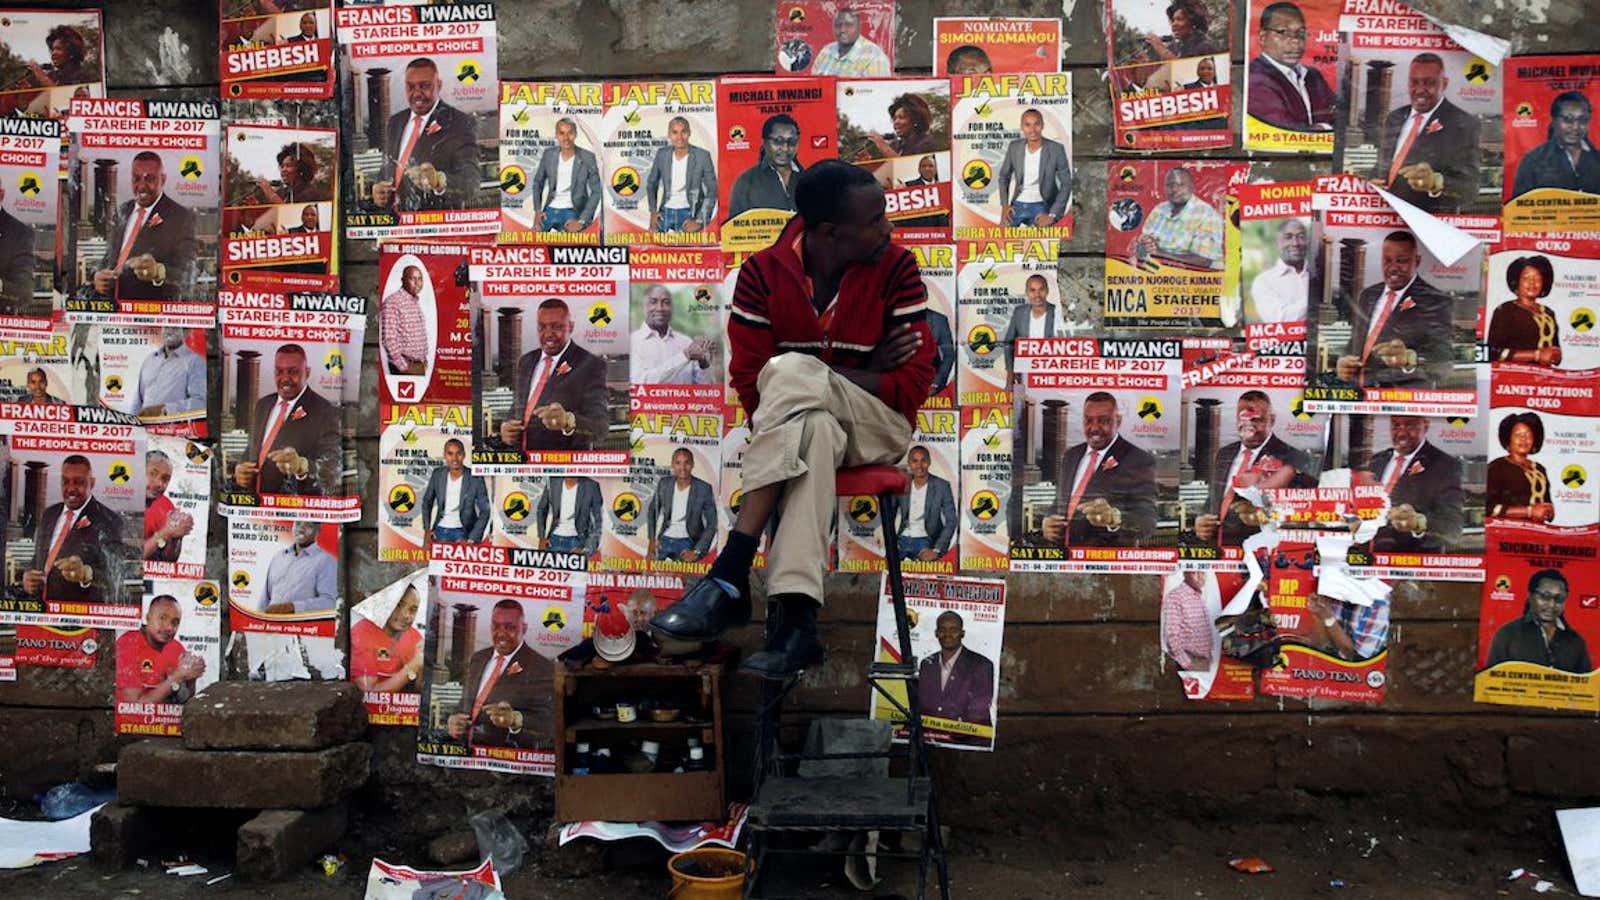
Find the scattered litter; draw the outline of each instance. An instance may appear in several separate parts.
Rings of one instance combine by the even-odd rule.
[[[1346,880],[1335,878],[1330,880],[1329,885],[1332,888],[1343,888],[1348,887]]]
[[[468,816],[468,823],[474,832],[480,852],[493,861],[496,872],[503,875],[509,874],[519,868],[529,850],[526,840],[501,812],[494,810],[487,810]]]
[[[1538,880],[1532,889],[1537,893],[1545,893],[1550,891],[1554,888],[1554,884],[1552,882],[1545,880]]]
[[[346,861],[343,856],[337,856],[333,854],[325,854],[318,859],[318,863],[326,877],[332,877],[338,874],[344,866]]]
[[[1360,853],[1361,858],[1366,859],[1371,857],[1375,851],[1379,843],[1379,839],[1375,836],[1368,836],[1369,844],[1365,850]]]
[[[226,880],[232,877],[232,873],[227,873],[213,878],[205,882],[206,886],[210,886]]]
[[[115,799],[115,789],[96,790],[81,783],[65,783],[52,788],[41,796],[38,800],[43,816],[52,821],[69,819],[100,806]]]
[[[506,900],[500,890],[500,879],[494,868],[492,859],[486,859],[474,869],[466,871],[428,871],[390,864],[374,858],[368,878],[364,900],[443,900],[447,898],[471,898],[475,900]]]
[[[1528,874],[1526,869],[1521,868],[1516,868],[1511,871],[1506,878],[1507,881],[1513,881],[1521,878]]]
[[[1263,874],[1276,871],[1270,864],[1260,857],[1244,857],[1230,860],[1228,865],[1235,870],[1249,874]]]
[[[1600,807],[1558,810],[1556,814],[1565,849],[1577,892],[1581,895],[1589,897],[1600,897]]]
[[[208,874],[209,870],[205,867],[197,864],[190,863],[190,864],[183,865],[167,869],[166,874],[184,877]]]

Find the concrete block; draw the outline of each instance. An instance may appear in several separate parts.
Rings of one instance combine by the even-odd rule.
[[[438,865],[447,866],[480,859],[475,831],[453,831],[439,836],[430,841],[427,848],[427,854],[430,861]]]
[[[347,797],[368,779],[371,749],[365,743],[352,743],[313,752],[191,751],[174,744],[148,740],[125,747],[118,759],[118,794],[121,803],[146,806],[241,809],[315,809],[329,806]]]
[[[349,682],[337,681],[319,682],[299,681],[282,683],[216,682],[185,706],[182,720],[183,744],[189,750],[318,750],[359,739],[367,725],[361,690]]]
[[[348,820],[347,806],[340,804],[319,810],[266,810],[239,828],[237,840],[236,871],[240,878],[249,881],[274,881],[284,878],[310,862],[344,836]]]
[[[1594,764],[1592,753],[1584,752],[1577,748],[1593,745],[1595,727],[1592,722],[1572,725],[1559,731],[1554,729],[1527,729],[1527,736],[1512,735],[1506,739],[1506,763],[1512,790],[1518,793],[1559,798],[1575,806],[1580,798],[1600,797],[1600,767]]]
[[[97,864],[112,868],[125,868],[133,865],[136,859],[148,853],[159,837],[159,832],[154,826],[155,813],[152,809],[109,802],[91,816],[91,853]]]

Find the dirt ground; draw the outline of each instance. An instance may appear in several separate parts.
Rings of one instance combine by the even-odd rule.
[[[1574,890],[1555,833],[1510,839],[1488,832],[1416,831],[1378,820],[1369,828],[1317,823],[1248,826],[1155,820],[1133,830],[1070,834],[1046,825],[1015,835],[955,832],[952,838],[952,897],[991,900],[1039,900],[1068,897],[1109,898],[1409,898],[1413,900],[1537,896],[1534,878],[1505,881],[1512,869],[1523,867],[1554,883],[1554,891],[1572,897]],[[92,899],[137,897],[182,900],[217,897],[245,898],[288,897],[305,900],[361,897],[367,860],[354,860],[332,879],[310,870],[286,882],[266,887],[229,880],[207,887],[203,881],[229,870],[226,861],[204,860],[213,874],[185,879],[145,870],[101,871],[85,857],[21,871],[0,872],[0,894],[16,897]],[[521,869],[506,878],[505,895],[512,900],[658,900],[667,894],[664,857],[651,846],[610,849],[602,873],[576,878],[555,877],[537,867]],[[885,883],[872,893],[851,890],[838,871],[811,863],[784,872],[784,883],[766,896],[823,900],[913,897],[916,873],[904,863],[889,863]],[[1272,874],[1244,875],[1227,867],[1230,857],[1261,856],[1277,869]],[[421,867],[419,859],[390,859]]]

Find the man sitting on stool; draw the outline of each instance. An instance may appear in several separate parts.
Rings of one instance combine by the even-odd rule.
[[[773,246],[754,255],[740,269],[727,333],[731,347],[729,376],[750,418],[752,431],[742,474],[744,495],[735,524],[709,573],[679,601],[652,619],[652,628],[679,640],[709,641],[750,619],[750,570],[762,533],[776,510],[780,520],[767,557],[766,589],[781,607],[764,650],[748,657],[742,668],[764,677],[782,679],[824,658],[815,623],[828,562],[829,532],[836,513],[835,475],[838,468],[895,462],[907,451],[916,413],[932,382],[935,347],[924,318],[928,302],[915,259],[907,249],[891,243],[883,189],[866,169],[827,159],[798,174],[794,195],[797,213]]]

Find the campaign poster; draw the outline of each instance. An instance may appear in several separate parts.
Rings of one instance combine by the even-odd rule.
[[[968,75],[953,79],[954,103],[951,119],[952,163],[960,183],[953,193],[953,237],[958,240],[1000,240],[1018,238],[1069,239],[1072,231],[1073,168],[1072,87],[1070,73]]]
[[[496,233],[499,229],[498,153],[499,97],[495,3],[403,4],[341,8],[336,11],[344,91],[343,117],[350,135],[349,161],[352,171],[343,219],[347,238],[421,237]]]
[[[1062,59],[1061,44],[1062,18],[984,17],[935,17],[934,21],[933,69],[936,75],[949,77],[992,73],[1047,73],[1059,71]]]
[[[754,252],[772,245],[794,214],[795,177],[814,162],[837,156],[838,118],[834,78],[724,77],[717,81],[718,119],[721,137],[717,147],[719,170],[723,173],[720,206],[722,213],[721,247],[727,252]]]
[[[0,116],[51,119],[64,117],[74,97],[104,97],[104,49],[101,11],[97,9],[49,10],[7,9],[0,21],[0,42],[8,49],[4,89],[0,89]]]
[[[1486,300],[1485,343],[1490,364],[1513,364],[1544,369],[1579,370],[1600,368],[1600,317],[1600,239],[1567,240],[1507,235],[1490,256]]]
[[[705,574],[724,542],[718,506],[722,448],[722,421],[720,405],[715,399],[665,395],[645,396],[636,394],[632,415],[631,464],[627,482],[643,502],[644,534],[647,544],[643,562],[648,571],[690,575]]]
[[[1250,0],[1244,30],[1246,36],[1243,147],[1248,151],[1328,154],[1334,150],[1338,97],[1339,20],[1346,0],[1296,0],[1285,7],[1275,0]]]
[[[435,595],[429,599],[428,647],[425,656],[418,733],[418,762],[446,767],[549,776],[554,775],[554,658],[581,642],[586,591],[585,560],[579,555],[526,549],[437,543],[429,569]]]
[[[340,681],[346,679],[345,652],[333,635],[248,631],[242,631],[233,626],[224,658],[228,680],[263,682],[306,681]]]
[[[118,633],[115,644],[116,661],[114,722],[116,733],[152,736],[179,736],[183,705],[221,676],[221,591],[216,582],[202,579],[147,577],[144,590],[144,617],[139,627]]]
[[[1481,241],[1450,265],[1440,261],[1365,179],[1349,175],[1319,176],[1313,195],[1312,274],[1309,285],[1306,404],[1317,412],[1398,413],[1439,416],[1472,416],[1476,409],[1477,336],[1487,254]]]
[[[1108,0],[1104,9],[1115,146],[1119,152],[1182,151],[1231,147],[1234,139],[1228,120],[1232,106],[1231,66],[1232,4],[1215,0],[1156,0]]]
[[[1242,572],[1245,568],[1241,546],[1269,520],[1261,505],[1259,490],[1316,487],[1331,415],[1307,412],[1303,405],[1304,359],[1299,356],[1262,354],[1226,358],[1221,369],[1185,385],[1181,403],[1183,450],[1179,472],[1179,558],[1184,568],[1220,572]],[[1196,359],[1193,339],[1185,342],[1186,363]],[[1186,366],[1185,379],[1200,373],[1191,366]]]
[[[909,621],[911,660],[904,659],[886,573],[881,579],[875,635],[874,661],[888,663],[914,662],[917,666],[918,703],[925,744],[969,751],[993,751],[995,743],[1006,595],[1004,579],[910,575],[902,578]],[[895,741],[908,742],[910,731],[905,713],[895,705],[908,703],[903,681],[889,685],[890,698],[873,691],[870,719],[889,721],[895,726]]]
[[[652,544],[653,513],[650,507],[661,478],[653,466],[631,466],[627,474],[597,479],[600,495],[599,509],[602,521],[599,540],[600,552],[599,568],[607,571],[642,572],[651,571],[655,554]],[[579,503],[587,501],[580,486],[571,496]],[[556,497],[553,485],[547,492]]]
[[[509,81],[500,83],[499,114],[499,184],[501,215],[498,239],[505,244],[530,242],[596,244],[601,240],[603,190],[600,173],[602,86],[599,82],[542,83]]]
[[[1010,536],[1013,571],[1055,571],[1165,573],[1177,564],[1178,531],[1170,511],[1177,505],[1182,446],[1181,395],[1183,362],[1181,340],[1019,339],[1017,353],[1027,364],[1013,397],[1012,504],[1018,512]]]
[[[956,247],[950,243],[937,244],[906,244],[916,259],[928,300],[925,318],[935,343],[935,373],[928,397],[923,406],[929,409],[955,409],[957,355],[956,340],[957,307]]]
[[[1297,347],[1304,353],[1311,259],[1311,203],[1313,183],[1309,181],[1244,183],[1236,187],[1239,224],[1239,283],[1244,336],[1248,350],[1257,351],[1273,347]]]
[[[420,694],[425,661],[424,650],[430,618],[428,604],[430,592],[428,571],[425,567],[383,587],[351,608],[349,677],[362,690],[369,723],[375,725],[415,726],[419,722]]]
[[[1180,162],[1111,160],[1107,162],[1108,191],[1103,325],[1115,328],[1158,327],[1217,327],[1238,321],[1231,297],[1224,295],[1224,273],[1230,261],[1224,225],[1230,187],[1245,172],[1244,164],[1189,161]]]
[[[221,0],[220,62],[222,75],[222,96],[231,100],[275,100],[281,98],[325,100],[333,96],[333,0],[311,0],[281,5],[273,0]]]
[[[1186,559],[1182,571],[1169,573],[1162,578],[1159,621],[1160,645],[1165,659],[1174,665],[1187,700],[1214,702],[1252,700],[1255,695],[1255,667],[1223,653],[1222,640],[1232,629],[1234,619],[1246,611],[1256,594],[1255,585],[1242,571],[1212,571],[1191,567]]]
[[[89,329],[73,328],[57,323],[50,329],[39,333],[37,338],[0,338],[0,402],[41,404],[84,403],[92,392],[87,378],[77,363],[88,350]]]
[[[837,87],[838,157],[872,172],[885,191],[886,213],[900,242],[943,241],[949,238],[952,183],[949,122],[950,88],[949,79],[898,79],[840,81]]]
[[[97,665],[98,654],[105,641],[110,639],[112,632],[106,629],[86,628],[66,628],[22,623],[0,626],[0,630],[9,629],[15,631],[15,652],[4,669],[9,673],[5,680],[15,681],[16,667],[42,667],[76,669],[94,669]]]
[[[276,519],[231,519],[227,521],[229,627],[232,632],[334,638],[343,605],[339,563],[341,533],[339,524],[304,520]]]
[[[224,131],[221,287],[248,290],[334,290],[338,283],[337,214],[339,152],[337,131],[332,129],[230,124]]]
[[[1279,636],[1283,638],[1279,665],[1260,671],[1260,691],[1263,695],[1377,704],[1383,700],[1388,682],[1387,659],[1391,634],[1391,585],[1381,579],[1356,577],[1341,571],[1343,552],[1351,540],[1348,535],[1321,534],[1303,528],[1263,534],[1267,569],[1263,577],[1267,600]],[[1312,504],[1318,517],[1331,511],[1327,491]],[[1246,554],[1255,563],[1256,553]]]
[[[1600,192],[1600,133],[1593,122],[1592,99],[1600,89],[1600,72],[1595,55],[1508,57],[1502,70],[1504,99],[1504,230],[1509,234],[1533,234],[1556,238],[1578,236],[1600,229],[1600,211],[1592,197]]]
[[[717,246],[719,223],[723,218],[719,181],[733,176],[719,174],[718,158],[723,134],[718,129],[717,82],[709,80],[604,83],[600,138],[601,176],[604,184],[603,231],[609,243]]]
[[[1002,401],[979,405],[962,404],[959,410],[960,470],[960,522],[957,530],[959,549],[958,568],[965,571],[1006,572],[1011,568],[1010,544],[1012,531],[1020,529],[1019,508],[1013,501],[1013,491],[1020,493],[1021,485],[1013,481],[1013,406],[1007,395]]]
[[[0,340],[39,340],[49,333],[54,309],[54,271],[59,240],[58,228],[62,189],[59,174],[65,164],[61,122],[50,120],[0,118]]]
[[[776,0],[774,5],[777,53],[775,73],[781,75],[808,75],[850,78],[892,76],[894,68],[896,21],[894,0]]]
[[[954,409],[922,409],[918,411],[910,446],[899,464],[910,474],[909,492],[897,498],[895,514],[900,569],[908,573],[954,575],[960,551],[958,500],[960,493],[960,469],[959,412]],[[852,573],[885,571],[886,563],[882,511],[877,495],[839,496],[839,517],[837,523],[837,571]]]
[[[471,318],[473,284],[469,276],[469,246],[440,243],[392,241],[380,243],[378,272],[379,322],[379,421],[384,428],[400,423],[467,430],[473,393],[473,336]]]
[[[1517,523],[1491,525],[1488,537],[1487,569],[1481,606],[1474,697],[1476,702],[1595,712],[1600,706],[1600,686],[1592,648],[1600,647],[1600,566],[1595,557],[1593,531],[1576,532]]]
[[[360,400],[360,365],[366,319],[365,298],[318,294],[293,294],[223,290],[219,299],[223,391],[219,445],[224,485],[219,497],[221,513],[230,517],[293,518],[329,522],[352,521],[360,517],[360,492],[350,476],[354,468],[345,458],[354,449],[354,412]]]
[[[957,357],[956,398],[960,406],[1009,403],[1012,386],[1020,370],[1015,349],[1017,341],[1030,338],[1048,338],[1076,333],[1079,325],[1078,317],[1064,304],[1057,278],[1059,242],[1051,240],[961,241],[956,244]]]
[[[378,509],[379,561],[388,562],[426,563],[432,541],[466,541],[474,543],[484,540],[491,522],[489,479],[471,467],[471,435],[466,429],[403,424],[386,426],[379,435]]]
[[[442,882],[453,887],[459,887],[464,897],[470,891],[477,891],[480,896],[492,897],[499,893],[501,883],[492,858],[486,858],[473,869],[458,871],[436,871],[419,870],[374,859],[368,874],[364,897],[368,900],[411,900],[418,891],[429,891]]]
[[[724,347],[724,319],[731,300],[729,276],[722,251],[709,248],[643,248],[630,250],[630,383],[635,399],[681,401],[698,406],[719,404],[724,401],[727,352]]]
[[[1600,393],[1593,370],[1553,371],[1518,365],[1497,365],[1490,382],[1490,414],[1483,445],[1489,449],[1484,508],[1490,523],[1520,523],[1557,529],[1569,533],[1595,534],[1600,520],[1600,494],[1591,473],[1600,472]]]
[[[213,450],[210,446],[184,437],[150,433],[144,460],[145,480],[144,487],[145,499],[141,547],[145,578],[201,581],[207,577],[207,548],[213,490],[212,471]]]
[[[473,466],[485,474],[576,474],[594,476],[618,474],[627,468],[630,359],[628,247],[526,245],[473,247],[469,255],[471,280],[479,286],[481,300],[475,309],[474,338],[480,359],[474,416]]]
[[[1396,2],[1396,9],[1381,16],[1348,13],[1342,16],[1341,71],[1348,73],[1341,87],[1341,127],[1336,134],[1334,170],[1361,175],[1425,212],[1499,214],[1501,206],[1502,99],[1500,69],[1458,44],[1428,18]]]
[[[133,415],[152,432],[204,438],[207,430],[208,379],[206,362],[209,328],[154,325],[132,326],[73,326],[70,352],[74,380],[83,382],[82,401]]]
[[[737,519],[743,497],[742,474],[744,455],[751,437],[751,429],[744,407],[736,401],[723,406],[723,435],[719,492],[719,512],[724,536],[732,530]],[[758,548],[752,567],[753,571],[764,569],[770,540],[775,533],[775,523],[769,525],[760,535]],[[613,532],[630,530],[631,526],[621,518],[616,507],[611,507],[616,518],[608,518],[607,527]]]
[[[99,408],[61,404],[0,403],[0,457],[6,473],[4,538],[5,586],[0,601],[0,621],[57,627],[136,628],[141,616],[140,596],[144,574],[138,526],[144,512],[146,435],[132,418]]]

